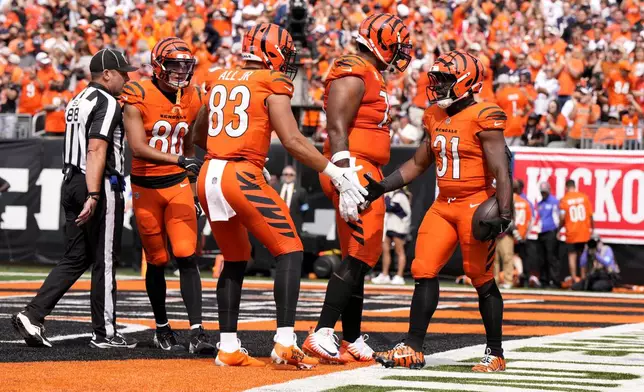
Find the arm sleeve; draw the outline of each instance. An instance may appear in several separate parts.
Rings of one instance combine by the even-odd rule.
[[[101,92],[98,99],[100,100],[97,104],[94,110],[94,117],[89,129],[88,138],[101,138],[111,142],[113,133],[116,128],[122,121],[122,108],[113,97]]]

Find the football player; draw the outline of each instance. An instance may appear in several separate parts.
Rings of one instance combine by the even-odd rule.
[[[426,142],[416,150],[415,156],[382,181],[369,180],[367,200],[377,200],[382,194],[405,186],[435,162],[439,195],[427,213],[418,231],[414,261],[411,268],[415,283],[411,306],[409,330],[406,339],[391,350],[374,354],[376,361],[388,367],[399,366],[421,369],[424,365],[423,343],[430,320],[437,306],[439,295],[438,273],[448,261],[456,247],[460,242],[464,270],[479,295],[479,308],[486,331],[487,345],[484,357],[472,370],[483,372],[503,371],[506,367],[501,345],[503,301],[493,275],[493,264],[495,252],[495,238],[509,229],[512,217],[512,182],[509,169],[510,153],[505,143],[504,132],[507,116],[496,104],[477,103],[472,96],[480,91],[484,77],[484,68],[480,60],[466,52],[456,50],[443,54],[436,60],[428,73],[430,81],[426,91],[431,105],[425,112],[423,120],[428,137]],[[474,238],[472,230],[472,219],[477,206],[492,196],[497,198],[500,216],[481,222],[491,228],[488,236],[479,241]],[[491,185],[496,178],[496,189]]]
[[[294,90],[293,78],[297,70],[294,63],[296,53],[292,38],[286,30],[274,24],[260,23],[251,28],[244,36],[242,44],[243,67],[239,69],[219,69],[211,75],[212,85],[205,106],[200,110],[195,127],[198,137],[197,144],[207,151],[206,161],[199,176],[198,185],[199,199],[209,219],[214,237],[224,256],[224,265],[217,283],[217,299],[221,339],[216,364],[222,366],[265,366],[263,362],[250,356],[237,337],[237,329],[244,272],[251,254],[251,248],[248,238],[249,231],[266,246],[277,261],[274,284],[274,295],[277,313],[277,330],[271,357],[274,363],[292,365],[302,368],[311,368],[318,363],[317,359],[306,356],[297,345],[294,329],[296,307],[299,295],[303,248],[286,204],[267,182],[262,172],[273,129],[288,152],[302,163],[329,176],[344,201],[343,216],[348,219],[357,219],[357,206],[363,199],[361,192],[366,192],[358,182],[352,183],[353,173],[361,168],[340,168],[327,160],[300,132],[291,110],[291,100]]]
[[[342,56],[335,60],[325,82],[324,105],[327,116],[328,139],[324,146],[324,154],[340,167],[362,166],[361,174],[368,173],[378,180],[383,179],[381,168],[390,158],[389,109],[386,84],[382,72],[404,72],[409,63],[411,48],[409,32],[402,20],[390,14],[379,13],[369,17],[360,24],[357,40],[359,54]],[[302,347],[307,353],[330,363],[344,363],[350,361],[372,361],[373,350],[365,343],[365,338],[361,334],[361,325],[365,275],[379,260],[382,250],[383,228],[385,211],[384,198],[374,200],[356,222],[346,222],[336,218],[343,260],[340,269],[331,276],[327,288],[325,300],[315,331],[307,337]],[[323,190],[338,212],[342,202],[327,178],[321,177],[320,181]],[[336,344],[337,338],[334,334],[334,327],[341,315],[343,338],[339,348]]]
[[[166,296],[165,265],[170,261],[165,237],[170,241],[180,272],[181,295],[186,306],[191,330],[190,353],[214,353],[214,346],[210,344],[202,326],[202,293],[200,276],[195,255],[197,238],[197,217],[201,212],[196,195],[196,177],[202,162],[195,157],[191,128],[201,104],[200,90],[189,84],[196,64],[187,44],[179,38],[173,37],[160,40],[151,51],[151,61],[154,71],[153,79],[127,83],[121,97],[124,104],[124,126],[133,158],[131,175],[134,213],[147,261],[146,288],[156,321],[155,346],[168,351],[186,350],[179,342],[168,321],[165,304]]]

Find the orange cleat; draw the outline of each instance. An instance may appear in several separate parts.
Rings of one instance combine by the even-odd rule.
[[[340,354],[338,350],[337,337],[330,328],[322,328],[315,332],[310,332],[302,346],[302,350],[309,356],[319,359],[321,363],[334,364],[344,364],[345,362],[340,356]]]
[[[310,369],[319,364],[319,360],[315,358],[307,356],[296,344],[287,347],[279,343],[275,343],[274,349],[272,350],[271,355],[273,363],[281,365],[287,364],[295,366],[299,369]]]
[[[347,362],[373,362],[373,357],[374,351],[366,344],[366,340],[368,340],[368,335],[364,335],[359,337],[355,342],[351,343],[347,341],[343,340],[341,344],[339,352],[341,359]]]
[[[403,343],[400,343],[391,350],[384,352],[380,352],[374,353],[374,359],[385,367],[387,368],[400,367],[406,367],[412,369],[422,369],[425,365],[425,358],[423,352],[418,352]]]
[[[216,365],[220,366],[257,367],[264,367],[267,365],[265,363],[259,360],[254,358],[249,355],[247,349],[241,348],[234,352],[230,353],[219,350],[217,356],[215,360]],[[219,349],[219,342],[216,347]]]
[[[479,363],[472,368],[472,371],[477,372],[496,372],[505,371],[506,367],[506,362],[504,358],[491,355],[489,349],[488,350],[485,355]]]

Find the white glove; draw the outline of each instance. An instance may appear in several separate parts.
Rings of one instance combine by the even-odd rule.
[[[269,171],[264,166],[262,169],[262,173],[267,183],[270,183],[271,177],[271,175]],[[269,160],[269,158],[265,158],[265,165]]]
[[[345,196],[346,200],[353,203],[357,206],[365,201],[364,196],[368,194],[366,190],[358,181],[356,173],[362,169],[362,166],[344,168],[338,167],[332,163],[329,162],[323,173],[331,178],[333,184],[340,194]]]
[[[356,222],[359,218],[359,214],[358,205],[354,203],[352,199],[347,198],[343,193],[340,193],[339,200],[339,210],[340,216],[347,222],[352,221]]]

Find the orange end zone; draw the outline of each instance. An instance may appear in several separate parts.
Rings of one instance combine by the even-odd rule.
[[[280,383],[292,380],[362,367],[368,365],[355,363],[342,366],[323,365],[308,371],[282,367],[275,369],[271,363],[265,368],[235,368],[217,367],[212,359],[205,359],[169,360],[138,360],[77,362],[0,363],[3,390],[16,391],[28,389],[32,391],[58,390],[71,391],[120,391],[203,391],[211,392],[240,391],[256,387]],[[267,358],[261,358],[266,364],[271,361]],[[43,381],[43,374],[46,374],[46,382]]]

